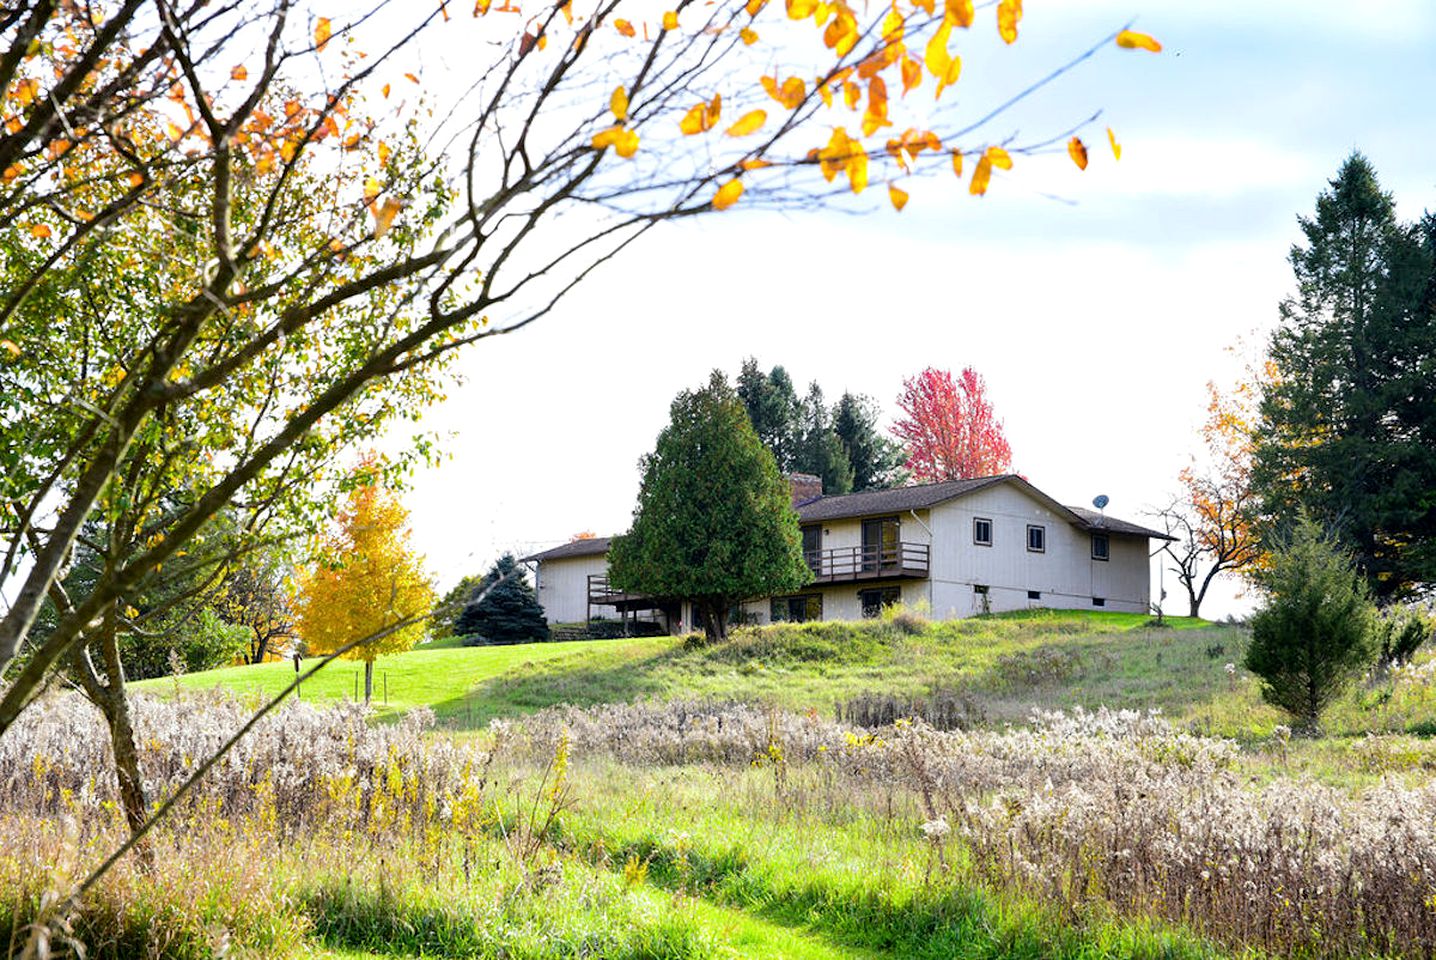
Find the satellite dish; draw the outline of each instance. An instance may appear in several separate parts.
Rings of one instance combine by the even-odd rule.
[[[1094,507],[1096,507],[1099,511],[1105,509],[1109,502],[1109,498],[1106,494],[1095,496],[1092,502]]]

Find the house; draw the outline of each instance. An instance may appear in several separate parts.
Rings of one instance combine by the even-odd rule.
[[[1166,534],[1092,510],[1062,505],[1020,476],[1010,474],[840,495],[823,495],[817,478],[801,474],[790,476],[812,582],[794,594],[745,600],[741,611],[746,622],[837,620],[874,616],[887,604],[925,605],[939,619],[1031,608],[1096,609],[1146,613],[1150,608],[1150,540],[1171,540]],[[671,633],[693,628],[692,607],[681,598],[656,598],[613,591],[607,580],[607,537],[576,541],[524,558],[535,566],[536,590],[551,622],[575,622],[602,618],[651,621]]]

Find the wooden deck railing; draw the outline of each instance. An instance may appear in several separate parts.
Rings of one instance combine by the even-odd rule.
[[[928,576],[930,561],[930,548],[927,544],[901,542],[885,546],[858,546],[806,552],[805,557],[817,583],[827,583],[886,578],[923,578]]]

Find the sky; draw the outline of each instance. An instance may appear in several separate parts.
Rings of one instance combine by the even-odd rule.
[[[441,435],[445,461],[416,475],[407,496],[416,544],[442,587],[486,568],[503,551],[526,553],[589,531],[604,535],[626,530],[638,489],[640,456],[651,449],[676,392],[701,385],[714,367],[735,375],[744,357],[787,368],[801,392],[815,379],[831,400],[848,390],[875,398],[890,423],[903,379],[929,366],[982,372],[1014,452],[1014,468],[1062,502],[1083,505],[1106,493],[1109,514],[1140,522],[1177,492],[1177,475],[1197,448],[1208,380],[1226,384],[1242,372],[1238,343],[1260,344],[1292,284],[1287,255],[1318,194],[1351,150],[1367,154],[1406,219],[1436,207],[1436,119],[1429,96],[1436,86],[1436,5],[1427,0],[1351,3],[1027,0],[1019,42],[1010,49],[975,29],[955,101],[972,109],[998,101],[1128,21],[1164,43],[1160,56],[1108,47],[994,126],[994,136],[1061,131],[1101,109],[1102,117],[1082,133],[1093,159],[1084,173],[1062,154],[1020,160],[977,199],[949,177],[913,182],[907,209],[894,212],[880,188],[827,210],[782,215],[743,209],[661,227],[585,283],[547,317],[517,334],[481,342],[458,361],[462,380],[422,423]],[[1248,610],[1252,599],[1227,583],[1217,588],[1202,613],[1216,617]],[[1179,588],[1167,573],[1168,612],[1185,612]],[[1106,124],[1123,144],[1120,163],[1106,149]]]

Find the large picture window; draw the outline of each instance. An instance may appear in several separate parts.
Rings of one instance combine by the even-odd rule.
[[[883,608],[901,602],[900,588],[896,586],[859,590],[859,597],[863,618],[873,618],[879,616]]]
[[[820,621],[822,617],[822,598],[820,593],[772,598],[770,613],[772,622],[797,622]]]

